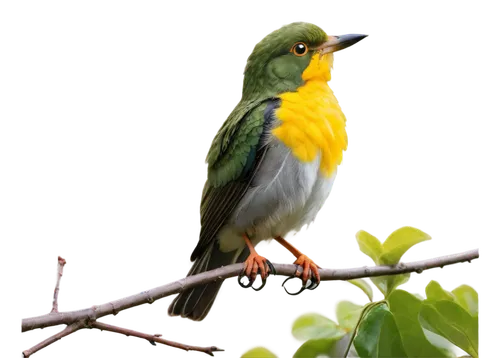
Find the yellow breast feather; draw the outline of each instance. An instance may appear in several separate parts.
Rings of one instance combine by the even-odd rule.
[[[327,83],[331,78],[330,71],[334,57],[330,54],[325,56],[314,55],[311,62],[302,75],[305,84],[298,88],[296,92],[288,92],[280,95],[281,105],[276,111],[276,115],[281,123],[272,131],[273,135],[289,147],[296,158],[304,162],[311,162],[319,155],[321,156],[320,169],[323,175],[327,177],[331,176],[341,162],[343,153],[347,148],[347,134],[345,128],[346,120],[334,95]]]

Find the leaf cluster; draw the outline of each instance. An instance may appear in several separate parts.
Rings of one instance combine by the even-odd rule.
[[[370,279],[385,297],[382,301],[372,302],[373,294],[370,284],[366,281],[361,279],[350,281],[365,292],[370,302],[363,306],[347,301],[338,302],[336,309],[336,321],[316,313],[305,314],[296,319],[292,327],[292,335],[297,339],[304,342],[294,354],[293,358],[339,357],[358,357],[362,358],[391,357],[419,357],[456,358],[455,347],[460,348],[474,358],[478,358],[478,294],[471,286],[461,285],[450,292],[443,289],[437,281],[431,281],[425,289],[426,298],[397,288],[409,280],[410,274],[375,277]],[[414,245],[432,239],[426,233],[411,227],[404,227],[395,231],[382,243],[374,236],[364,231],[359,231],[356,236],[360,250],[367,255],[378,265],[397,265],[404,254]],[[259,347],[244,354],[241,358],[272,358],[277,356],[265,348]]]

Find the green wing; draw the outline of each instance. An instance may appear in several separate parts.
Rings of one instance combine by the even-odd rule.
[[[197,246],[190,257],[192,261],[199,257],[203,252],[214,240],[219,230],[229,217],[247,190],[253,177],[257,171],[267,149],[261,140],[264,134],[269,131],[269,124],[271,120],[271,113],[275,106],[276,101],[265,101],[251,105],[239,105],[220,129],[213,142],[207,157],[208,167],[208,178],[204,188],[200,207],[201,223],[200,239]]]

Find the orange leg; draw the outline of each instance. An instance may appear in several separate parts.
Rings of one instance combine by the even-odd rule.
[[[243,239],[244,238],[247,245],[250,250],[250,254],[245,261],[245,275],[250,276],[251,274],[252,280],[257,280],[257,272],[260,268],[260,275],[261,279],[265,278],[270,270],[266,263],[267,257],[261,254],[250,241],[247,235],[243,235]]]
[[[284,239],[279,236],[274,239],[277,241],[293,254],[296,258],[294,264],[302,267],[303,271],[301,277],[304,288],[310,276],[314,284],[316,284],[314,288],[320,283],[319,266],[313,262],[310,258],[303,254],[297,249]]]

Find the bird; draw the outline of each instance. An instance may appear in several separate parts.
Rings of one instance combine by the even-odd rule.
[[[256,253],[255,246],[263,240],[276,240],[295,256],[296,274],[302,281],[302,288],[315,289],[320,281],[319,266],[312,260],[285,240],[286,235],[299,230],[313,221],[328,197],[347,146],[346,119],[329,85],[333,63],[333,53],[351,46],[367,36],[360,34],[329,36],[318,26],[304,22],[296,22],[284,26],[267,35],[255,46],[246,63],[241,99],[217,133],[210,147],[206,160],[208,168],[200,206],[201,229],[198,243],[191,255],[192,266],[188,276],[236,263],[244,263],[244,268],[239,278],[240,285],[258,290],[264,286],[270,273],[274,273],[274,268],[269,260]],[[203,320],[211,308],[223,281],[216,281],[183,290],[172,302],[168,310],[170,316],[181,316],[196,321]],[[252,286],[258,274],[263,281],[259,289]],[[248,283],[243,283],[242,277],[248,277]]]

